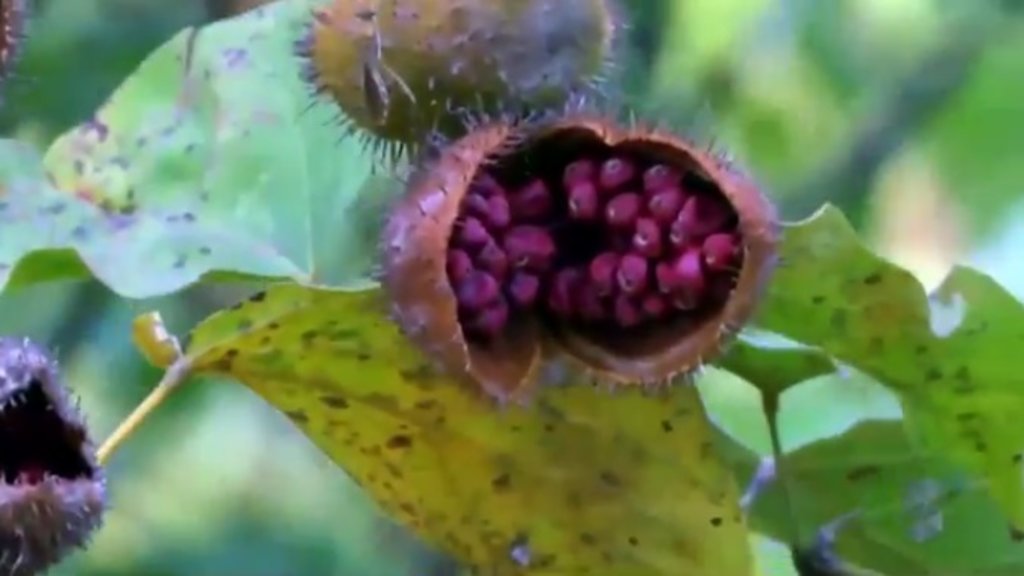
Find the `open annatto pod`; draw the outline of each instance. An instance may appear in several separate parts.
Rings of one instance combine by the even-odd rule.
[[[574,114],[517,127],[501,121],[484,125],[441,151],[437,159],[414,173],[406,195],[393,210],[385,234],[385,286],[390,292],[398,321],[414,341],[449,370],[465,375],[500,399],[517,398],[531,390],[546,341],[605,380],[626,384],[663,382],[713,359],[726,341],[748,321],[776,263],[779,232],[775,209],[756,185],[715,154],[670,133],[587,114]]]

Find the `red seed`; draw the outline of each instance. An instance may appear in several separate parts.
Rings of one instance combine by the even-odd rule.
[[[646,318],[651,319],[662,319],[667,313],[669,308],[669,304],[664,296],[656,293],[646,293],[641,300],[640,307]]]
[[[690,283],[703,282],[702,256],[699,249],[691,247],[687,249],[667,263],[661,263],[656,266],[655,272],[656,280],[659,290],[663,293],[671,293]]]
[[[464,198],[462,202],[462,209],[466,214],[482,219],[486,219],[489,211],[488,202],[488,198],[481,194],[470,192]]]
[[[521,272],[517,272],[512,278],[507,288],[508,295],[512,304],[521,308],[526,308],[533,305],[537,300],[540,290],[540,279],[535,275]]]
[[[457,284],[466,278],[473,269],[473,265],[472,260],[468,253],[460,249],[450,249],[447,255],[446,268],[449,281],[453,284]]]
[[[627,328],[631,328],[640,324],[643,319],[643,313],[634,301],[628,296],[624,294],[621,294],[615,299],[613,307],[615,320],[621,326]]]
[[[599,217],[600,211],[600,200],[596,189],[593,183],[589,182],[579,182],[570,187],[567,194],[568,200],[568,209],[570,218],[577,220],[593,220]]]
[[[506,254],[496,242],[491,240],[480,250],[475,259],[476,267],[488,273],[500,282],[504,281],[508,273],[509,265],[509,260]]]
[[[675,245],[683,245],[702,240],[711,233],[721,231],[729,221],[733,214],[731,207],[721,198],[715,195],[707,194],[697,194],[689,197],[684,204],[670,231],[670,241]]]
[[[659,164],[651,167],[646,170],[643,175],[643,184],[645,192],[650,194],[654,194],[670,187],[676,186],[680,183],[681,175],[678,170],[669,166]]]
[[[597,171],[596,165],[593,161],[586,159],[582,159],[573,162],[567,165],[563,172],[563,184],[566,188],[570,188],[576,184],[593,181]]]
[[[635,295],[644,291],[647,287],[647,283],[649,268],[649,264],[647,260],[641,256],[636,254],[627,254],[620,259],[616,275],[616,280],[618,286],[624,294]]]
[[[693,309],[698,305],[706,289],[705,276],[701,264],[702,256],[699,248],[692,247],[687,249],[670,264],[668,271],[664,278],[659,277],[659,288],[670,293],[676,307],[685,310]]]
[[[491,240],[491,237],[485,226],[480,219],[472,216],[467,216],[463,221],[461,226],[457,226],[456,236],[455,241],[459,246],[473,250],[481,248]]]
[[[612,191],[624,185],[634,178],[636,174],[636,168],[632,162],[624,158],[616,157],[607,160],[601,166],[598,178],[598,182],[601,188],[606,191]]]
[[[611,199],[605,209],[605,219],[608,224],[614,228],[633,228],[642,208],[642,199],[640,195],[633,193],[622,193]]]
[[[580,317],[585,321],[595,323],[603,321],[607,319],[609,314],[604,301],[593,284],[584,283],[580,288],[578,296],[578,309]]]
[[[632,237],[632,248],[639,254],[647,258],[653,259],[660,257],[663,249],[662,234],[662,229],[654,219],[650,218],[638,218],[636,225],[636,229]]]
[[[678,187],[666,187],[648,198],[647,207],[650,214],[660,224],[668,226],[677,218],[684,204],[686,197]]]
[[[705,265],[711,270],[718,271],[725,271],[732,270],[736,264],[740,246],[736,235],[729,233],[715,233],[707,237],[702,244],[702,251]]]
[[[614,291],[616,273],[619,266],[620,256],[613,252],[604,252],[595,257],[591,262],[588,268],[589,276],[589,282],[594,288],[597,294],[601,296],[608,296]]]
[[[575,301],[578,288],[585,277],[581,270],[573,268],[566,268],[556,273],[547,296],[547,306],[552,313],[564,319],[570,318],[576,311]]]
[[[525,269],[540,272],[546,271],[550,267],[557,248],[550,234],[542,227],[530,225],[520,225],[509,230],[504,238],[503,245],[507,256],[512,266],[518,269]]]
[[[504,299],[500,297],[493,302],[489,304],[472,317],[465,323],[470,332],[476,335],[488,338],[493,338],[499,336],[507,324],[509,317],[509,308],[508,304]]]
[[[552,211],[553,203],[551,195],[544,181],[538,178],[517,191],[509,197],[510,210],[513,217],[518,220],[536,220],[548,217]]]
[[[494,177],[488,174],[484,173],[478,175],[474,180],[470,187],[469,193],[478,195],[487,198],[497,194],[503,194],[504,190]]]
[[[504,194],[491,196],[487,201],[487,214],[485,219],[492,229],[503,229],[509,226],[511,222],[511,213],[509,201]]]
[[[494,277],[484,272],[476,270],[472,272],[461,282],[456,287],[456,298],[461,308],[468,310],[479,310],[501,297],[499,284]]]

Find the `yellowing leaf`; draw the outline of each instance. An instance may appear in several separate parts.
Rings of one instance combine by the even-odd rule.
[[[358,482],[390,515],[459,559],[479,575],[749,576],[752,572],[746,529],[740,514],[736,488],[713,445],[713,433],[695,388],[681,385],[659,394],[635,390],[612,392],[575,379],[544,386],[530,405],[498,408],[475,389],[436,372],[387,319],[380,291],[347,292],[314,290],[285,283],[204,321],[193,333],[187,351],[195,372],[226,374],[246,384],[284,413]]]

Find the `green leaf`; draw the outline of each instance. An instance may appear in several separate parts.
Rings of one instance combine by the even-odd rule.
[[[679,385],[662,394],[649,394],[638,388],[611,393],[563,370],[565,378],[541,387],[528,405],[499,407],[476,387],[438,373],[386,317],[384,297],[378,289],[355,292],[317,290],[284,283],[203,321],[194,331],[184,353],[195,374],[223,374],[243,382],[286,415],[353,478],[393,517],[483,574],[496,576],[590,574],[610,576],[660,576],[667,574],[750,576],[751,561],[735,486],[714,445],[714,437],[695,387]]]
[[[1018,528],[1024,525],[1024,485],[1021,481],[1020,453],[1024,450],[1024,381],[1016,356],[1024,340],[1024,306],[983,273],[957,267],[931,299],[909,272],[878,257],[863,245],[841,213],[828,206],[810,219],[787,228],[782,254],[782,263],[756,321],[761,327],[800,342],[810,343],[841,362],[854,367],[899,394],[914,438],[926,450],[941,450],[977,473],[983,475],[1004,512]]]
[[[819,349],[792,341],[766,331],[751,327],[742,331],[725,356],[714,364],[750,382],[755,382],[762,393],[780,395],[788,388],[816,377],[833,373],[837,369],[834,361]]]
[[[808,444],[786,455],[785,476],[767,484],[755,501],[750,518],[752,528],[783,541],[808,543],[822,527],[837,526],[836,550],[843,561],[886,574],[956,575],[1013,574],[1024,572],[1024,550],[1008,536],[996,504],[983,488],[965,477],[961,468],[953,466],[942,454],[923,452],[909,439],[901,422],[892,420],[871,420],[860,423],[840,435]],[[792,502],[792,515],[785,503],[784,489]],[[739,459],[735,447],[731,458]],[[845,516],[846,522],[835,522]]]
[[[280,2],[198,30],[185,30],[154,52],[96,113],[94,118],[58,139],[44,157],[50,185],[35,172],[25,177],[30,182],[10,189],[7,201],[17,207],[10,215],[16,229],[5,232],[1,261],[11,267],[38,249],[72,249],[98,278],[122,295],[139,298],[174,292],[216,271],[245,276],[285,277],[304,283],[341,285],[366,276],[372,267],[382,196],[359,197],[370,170],[369,153],[353,138],[338,141],[341,132],[333,110],[316,102],[301,77],[301,63],[292,48],[310,17],[310,1]],[[57,194],[49,186],[65,191],[59,213],[38,212],[39,203]],[[50,254],[45,262],[60,264],[59,274],[82,273],[66,266],[75,260],[66,253]],[[26,281],[44,276],[37,261]]]

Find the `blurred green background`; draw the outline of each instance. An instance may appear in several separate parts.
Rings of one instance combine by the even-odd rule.
[[[1022,298],[1024,292],[1024,116],[1024,6],[1010,0],[633,0],[623,3],[631,21],[621,80],[636,108],[730,154],[766,184],[789,219],[806,216],[825,200],[840,205],[879,252],[914,271],[926,286],[935,285],[953,263],[974,263]],[[288,576],[292,575],[455,576],[458,567],[424,547],[375,512],[374,506],[284,418],[239,385],[215,383],[191,386],[169,402],[114,459],[109,469],[114,506],[92,549],[69,560],[56,574],[99,574]],[[257,3],[252,0],[42,0],[35,2],[30,41],[14,80],[7,84],[0,122],[5,133],[46,146],[56,135],[86,118],[147,54],[183,27],[227,16]],[[48,285],[0,297],[0,333],[25,334],[56,348],[100,440],[159,379],[131,346],[129,326],[134,314],[158,308],[173,329],[182,333],[204,315],[237,299],[242,287],[203,287],[156,301],[123,303],[93,283]],[[787,433],[808,439],[840,426],[861,409],[892,411],[892,402],[869,386],[849,385],[841,409],[804,411],[786,421]],[[763,448],[763,426],[747,417],[758,401],[744,384],[714,374],[703,384],[717,417]],[[798,403],[815,401],[810,387],[787,398],[792,415]],[[786,567],[771,561],[764,573],[785,575]]]

